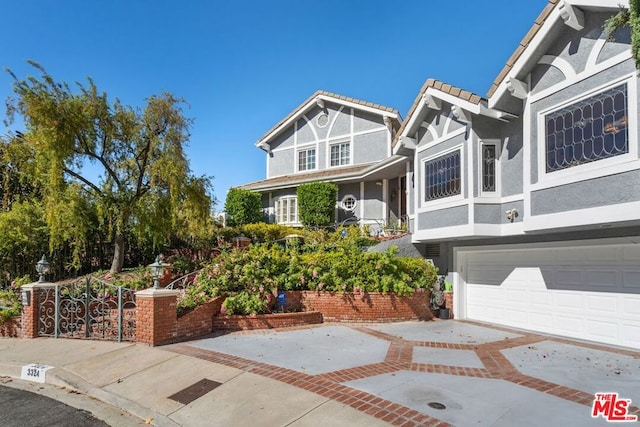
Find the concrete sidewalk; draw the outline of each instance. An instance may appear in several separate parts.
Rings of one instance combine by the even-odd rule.
[[[607,425],[606,419],[590,417],[595,392],[616,392],[621,399],[632,399],[630,414],[640,414],[640,352],[468,322],[451,321],[356,325],[330,324],[300,328],[220,334],[188,342],[154,348],[134,344],[41,338],[32,340],[0,339],[0,377],[20,379],[22,366],[35,362],[55,367],[46,373],[46,384],[39,392],[47,392],[52,385],[95,399],[76,402],[81,407],[93,403],[97,408],[85,408],[112,425],[154,424],[160,426],[315,426],[320,425],[343,426],[514,426],[560,425],[564,426]]]
[[[23,388],[48,395],[71,405],[92,411],[96,417],[114,426],[150,423],[159,426],[221,426],[260,425],[271,426],[286,425],[299,426],[332,425],[379,426],[388,424],[355,409],[294,386],[238,369],[165,350],[128,343],[41,338],[32,340],[3,338],[0,343],[0,384],[12,378],[13,387],[20,383],[22,366],[37,363],[55,367],[46,372],[46,385],[23,383]],[[168,397],[205,378],[221,384],[208,394],[217,401],[215,408],[210,405],[198,405],[196,401],[185,405]],[[77,392],[113,406],[113,411],[87,407],[87,400],[78,400]],[[65,393],[55,393],[51,385],[73,392],[75,400],[61,399]],[[126,411],[135,417],[123,416],[118,409]]]

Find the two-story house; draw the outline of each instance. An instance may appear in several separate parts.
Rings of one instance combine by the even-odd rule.
[[[392,154],[391,147],[394,136],[401,124],[401,117],[395,109],[323,91],[317,91],[279,122],[256,142],[256,146],[266,151],[266,179],[239,187],[262,193],[264,217],[269,222],[299,226],[296,193],[297,186],[303,183],[318,181],[332,182],[338,185],[338,198],[336,205],[336,223],[367,224],[373,229],[392,224],[397,225],[406,215],[406,176],[410,161],[407,157]]]
[[[550,0],[492,85],[485,98],[435,80],[426,80],[393,143],[393,153],[410,157],[408,210],[415,244],[426,245],[426,253],[454,284],[454,311],[457,318],[470,319],[640,349],[640,186],[638,73],[631,55],[629,30],[618,31],[609,42],[603,30],[604,21],[618,11],[620,0]]]

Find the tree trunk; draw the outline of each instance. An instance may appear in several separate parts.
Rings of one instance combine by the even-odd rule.
[[[110,271],[113,273],[119,273],[123,270],[125,247],[125,238],[123,233],[117,233],[115,239],[114,255],[113,258]]]

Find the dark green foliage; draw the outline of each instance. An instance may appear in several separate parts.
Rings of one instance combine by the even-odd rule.
[[[320,182],[301,184],[297,189],[297,193],[298,213],[300,222],[306,226],[326,226],[334,223],[336,201],[338,188],[334,183]]]
[[[227,225],[234,226],[257,223],[262,220],[261,194],[244,189],[232,188],[227,194],[225,205],[225,211],[228,217],[227,221]]]
[[[385,253],[363,252],[358,243],[360,239],[356,229],[343,237],[338,233],[312,232],[308,235],[303,245],[254,245],[244,250],[232,250],[224,252],[213,260],[211,264],[201,270],[194,284],[187,289],[185,294],[178,304],[178,312],[183,312],[208,301],[214,297],[224,295],[234,297],[227,305],[227,309],[236,314],[257,314],[268,311],[269,303],[273,302],[277,290],[313,290],[343,293],[392,292],[398,295],[409,295],[418,290],[429,290],[436,279],[437,269],[421,258],[399,258],[393,249]]]
[[[636,68],[640,69],[640,0],[630,0],[629,5],[630,5],[629,9],[622,7],[619,12],[608,19],[605,23],[604,30],[607,34],[609,40],[612,40],[616,31],[622,28],[631,27],[631,45],[632,55],[636,64]]]

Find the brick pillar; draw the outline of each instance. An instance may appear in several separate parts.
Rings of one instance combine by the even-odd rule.
[[[180,291],[163,289],[150,289],[136,292],[136,342],[154,346],[163,345],[173,342],[177,336],[177,296]]]
[[[445,307],[449,308],[449,315],[452,320],[454,318],[453,305],[453,292],[451,291],[446,291],[444,292],[445,300]]]
[[[28,305],[23,304],[22,313],[22,338],[34,338],[38,337],[38,311],[39,291],[38,282],[25,285],[21,287],[21,291],[29,293]]]

